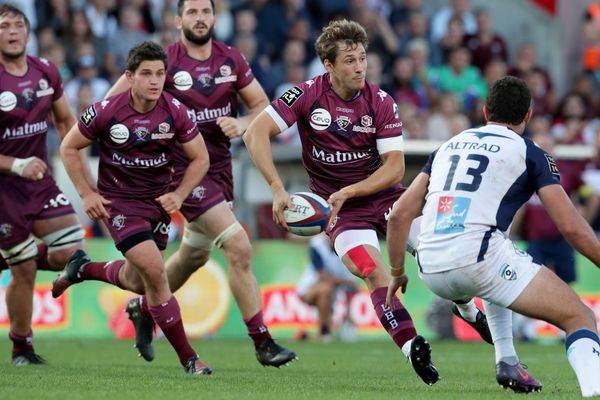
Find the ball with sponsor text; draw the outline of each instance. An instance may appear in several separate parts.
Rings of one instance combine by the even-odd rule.
[[[330,216],[330,208],[325,199],[315,194],[308,192],[299,192],[289,195],[293,206],[284,210],[284,217],[291,233],[302,236],[311,236],[316,235],[325,230]]]

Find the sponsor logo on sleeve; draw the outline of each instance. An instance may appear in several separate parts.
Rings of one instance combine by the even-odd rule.
[[[548,165],[550,172],[557,177],[560,177],[560,173],[556,162],[552,156],[548,154],[545,153],[544,156],[545,155]]]
[[[191,88],[193,84],[193,80],[190,74],[186,71],[180,71],[175,74],[173,78],[174,80],[174,85],[176,89],[181,91],[185,91]]]
[[[388,94],[384,91],[385,90],[380,89],[377,94],[380,98],[382,103],[384,101]]]
[[[117,144],[122,144],[126,142],[128,140],[129,136],[129,131],[127,127],[125,125],[121,124],[115,124],[110,128],[109,135],[112,141],[116,143]]]
[[[300,87],[295,86],[286,91],[280,98],[288,107],[291,107],[304,93],[304,91],[299,88]]]
[[[396,103],[394,103],[393,106],[393,110],[394,118],[398,119],[400,116],[399,117],[399,112],[398,107]]]
[[[321,131],[325,130],[330,126],[332,119],[330,113],[326,110],[322,108],[318,108],[313,110],[311,114],[309,122],[312,128],[317,131]]]
[[[106,107],[110,102],[110,101],[105,99],[105,100],[102,101],[101,104],[102,109],[105,109]]]
[[[85,112],[81,115],[80,119],[88,128],[95,117],[96,119],[97,113],[93,104],[91,106],[87,108]]]

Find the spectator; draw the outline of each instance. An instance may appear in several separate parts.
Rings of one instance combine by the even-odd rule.
[[[418,110],[422,110],[426,108],[428,103],[425,92],[422,87],[418,87],[415,81],[415,76],[414,65],[411,59],[407,57],[397,57],[394,62],[392,78],[392,82],[389,88],[389,93],[392,95],[399,106],[403,104],[410,104]],[[406,122],[406,118],[403,114],[403,121]]]
[[[71,24],[65,40],[66,57],[67,64],[72,71],[76,71],[78,66],[79,57],[77,51],[83,43],[92,43],[95,50],[95,58],[98,63],[98,67],[103,75],[104,74],[106,51],[106,39],[102,39],[95,36],[92,30],[86,14],[81,10],[74,10],[71,16]]]
[[[476,13],[477,27],[477,33],[470,35],[466,35],[464,42],[471,52],[472,56],[472,64],[479,68],[480,72],[483,74],[489,64],[494,60],[508,61],[508,52],[505,40],[494,31],[492,18],[488,12],[484,9],[479,9]]]
[[[469,9],[470,7],[469,0],[450,0],[450,4],[441,9],[433,15],[431,24],[432,40],[437,43],[446,33],[448,29],[450,18],[457,16],[463,21],[464,30],[466,34],[475,34],[477,29],[477,22],[474,15]]]
[[[451,93],[443,93],[439,98],[438,104],[434,107],[434,111],[428,118],[425,129],[426,137],[432,140],[445,141],[466,129],[470,126],[469,120],[465,115],[460,112],[461,107],[455,95]]]
[[[463,46],[465,39],[464,23],[460,17],[454,16],[448,21],[448,28],[446,32],[433,48],[432,57],[431,61],[432,65],[437,66],[448,63],[450,54],[455,47]]]
[[[91,95],[91,100],[88,105],[101,101],[110,88],[110,83],[105,79],[98,76],[98,70],[96,61],[91,48],[86,50],[85,47],[82,47],[82,53],[78,62],[77,73],[74,78],[65,85],[65,91],[70,104],[75,106],[77,103],[79,90],[82,85],[86,85],[90,87]],[[81,115],[76,108],[73,113],[76,115]]]
[[[431,49],[432,43],[429,38],[429,20],[426,14],[420,12],[416,12],[409,15],[408,25],[403,35],[399,37],[400,41],[399,48],[399,55],[407,55],[408,51],[408,45],[412,40],[417,38],[425,40]]]
[[[124,70],[129,50],[134,46],[139,43],[149,39],[149,34],[140,29],[142,20],[142,16],[139,10],[132,6],[126,5],[119,10],[119,18],[120,26],[114,34],[110,35],[109,41],[110,45],[107,56],[107,66],[111,76],[119,76]]]

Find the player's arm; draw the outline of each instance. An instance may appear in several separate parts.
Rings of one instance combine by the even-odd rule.
[[[405,168],[404,155],[404,151],[392,151],[381,154],[383,165],[367,178],[351,185],[347,186],[332,194],[327,201],[331,206],[330,221],[334,221],[339,211],[345,202],[350,198],[373,194],[390,187],[395,184],[400,183],[404,175]]]
[[[250,124],[243,137],[244,142],[250,156],[257,168],[261,173],[271,188],[273,195],[273,218],[276,223],[284,229],[289,230],[283,215],[284,208],[291,206],[290,198],[277,171],[273,159],[270,139],[280,133],[280,129],[272,118],[266,111],[262,111]]]
[[[576,209],[571,200],[559,184],[553,184],[542,187],[538,191],[538,195],[560,232],[574,248],[593,262],[598,267],[600,267],[600,243],[590,226],[583,218]]]
[[[252,82],[240,90],[239,94],[248,109],[248,113],[241,117],[236,118],[232,117],[219,117],[216,122],[228,138],[234,138],[240,136],[248,127],[252,121],[269,103],[268,98],[262,87],[258,81],[255,78]]]
[[[106,98],[125,92],[125,91],[130,89],[130,85],[124,73],[119,78],[113,85],[106,94],[105,97]]]
[[[42,179],[48,167],[44,161],[36,157],[20,158],[4,155],[0,155],[0,173],[7,174],[14,174],[33,181]]]
[[[95,191],[95,187],[90,184],[86,176],[86,171],[88,167],[84,165],[79,153],[93,142],[87,138],[80,132],[79,127],[75,124],[63,139],[60,148],[60,154],[66,170],[70,177],[83,202],[85,212],[93,220],[108,218],[109,214],[103,206],[111,203]]]
[[[424,204],[429,182],[429,175],[424,172],[420,172],[407,189],[394,204],[388,220],[387,229],[388,254],[390,259],[391,271],[392,279],[388,288],[387,299],[386,301],[387,305],[393,308],[393,297],[398,289],[401,288],[403,293],[405,292],[408,279],[405,273],[405,257],[410,227],[413,220],[421,214]]]
[[[74,126],[76,122],[71,111],[70,105],[65,94],[63,94],[60,98],[52,103],[52,115],[57,132],[60,139],[62,141],[68,133],[72,126]],[[82,160],[82,166],[84,170],[85,176],[89,184],[95,189],[96,184],[90,169],[86,151],[82,149],[79,153]]]
[[[182,148],[190,161],[179,186],[172,192],[165,194],[155,199],[160,203],[164,210],[171,214],[179,210],[182,203],[185,199],[198,184],[207,172],[209,167],[209,156],[203,139],[201,135],[197,135],[195,138],[187,142],[182,143]]]

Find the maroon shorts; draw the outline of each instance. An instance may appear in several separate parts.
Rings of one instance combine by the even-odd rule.
[[[370,196],[362,197],[348,200],[342,207],[338,214],[334,228],[328,233],[333,242],[339,234],[344,231],[358,229],[370,229],[374,230],[380,235],[385,237],[386,233],[388,216],[394,203],[400,196],[405,191],[405,187],[394,187]]]
[[[161,207],[159,203],[152,199],[106,198],[113,202],[105,207],[110,216],[105,222],[108,228],[117,248],[123,253],[145,240],[153,240],[161,251],[167,247],[170,221],[170,215]]]
[[[0,248],[7,250],[24,241],[30,236],[34,221],[53,218],[69,214],[74,214],[75,212],[69,200],[58,187],[52,177],[47,176],[40,181],[31,181],[15,176],[4,175],[0,177]]]
[[[193,189],[191,193],[184,201],[180,211],[187,221],[191,222],[217,204],[223,201],[233,201],[233,189],[231,185],[219,180],[220,175],[206,175],[197,186]],[[176,188],[172,186],[172,191]]]

